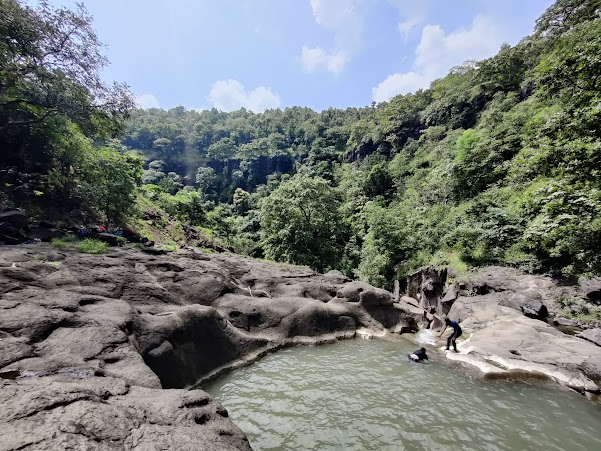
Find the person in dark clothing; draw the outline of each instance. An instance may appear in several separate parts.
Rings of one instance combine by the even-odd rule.
[[[453,342],[454,352],[458,352],[456,345],[456,339],[460,337],[462,333],[462,329],[456,321],[452,321],[445,317],[445,324],[444,328],[440,331],[439,338],[443,334],[448,326],[453,327],[453,333],[448,337],[446,350],[448,351],[450,347],[450,343]]]
[[[413,354],[409,355],[409,359],[410,359],[415,362],[418,362],[422,360],[429,360],[428,357],[426,353],[426,349],[422,347],[414,352]]]

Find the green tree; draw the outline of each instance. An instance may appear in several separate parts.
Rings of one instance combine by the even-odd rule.
[[[122,224],[127,218],[135,213],[137,187],[140,185],[142,177],[142,160],[130,155],[123,155],[109,148],[90,151],[90,167],[84,174],[84,182],[81,186],[82,195],[88,206],[104,216],[109,224]]]
[[[601,13],[601,0],[557,0],[553,5],[546,10],[536,22],[535,36],[543,36],[556,37],[571,30],[575,26],[581,23],[597,19]]]
[[[216,173],[213,168],[207,167],[199,167],[197,171],[196,179],[196,183],[204,194],[208,194],[215,185],[217,181]]]
[[[373,166],[367,176],[363,184],[365,193],[369,197],[383,196],[386,197],[390,194],[390,191],[393,187],[393,181],[390,173],[386,165],[381,163]]]
[[[263,242],[266,256],[275,260],[310,266],[319,271],[335,268],[339,262],[343,251],[344,241],[341,216],[339,210],[341,203],[339,197],[326,180],[298,174],[289,180],[283,183],[263,201],[261,212],[261,225]]]
[[[101,45],[92,27],[92,20],[81,3],[74,12],[65,8],[51,9],[47,2],[41,2],[40,7],[36,9],[24,7],[16,0],[0,0],[0,111],[0,131],[42,122],[54,115],[66,116],[76,123],[86,132],[108,131],[113,134],[120,130],[122,117],[134,106],[133,99],[125,85],[114,84],[111,88],[102,82],[100,72],[107,63],[106,58],[100,53]]]

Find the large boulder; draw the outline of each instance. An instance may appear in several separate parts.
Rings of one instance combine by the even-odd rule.
[[[444,295],[440,300],[438,304],[437,313],[440,315],[447,315],[449,312],[453,304],[457,298],[459,294],[458,290],[455,284],[448,287]]]
[[[584,278],[584,277],[580,279],[580,287],[583,293],[586,295],[588,299],[596,303],[601,303],[601,278]]]
[[[441,317],[435,314],[428,314],[427,317],[429,324],[428,328],[432,330],[439,331],[443,328],[445,324]]]
[[[530,318],[542,320],[546,319],[548,315],[548,311],[546,306],[540,301],[535,299],[529,299],[521,303],[520,307],[524,315]]]
[[[399,301],[402,302],[409,304],[415,307],[419,307],[420,303],[418,300],[409,296],[402,296]]]
[[[55,228],[51,228],[40,226],[34,226],[30,228],[28,235],[28,239],[38,239],[42,241],[50,241],[55,238],[60,238],[64,234]]]
[[[579,323],[576,321],[568,318],[562,317],[557,317],[553,319],[553,324],[557,326],[572,327],[578,327]]]
[[[438,303],[444,292],[447,278],[447,268],[438,269],[432,266],[426,266],[409,275],[399,283],[399,291],[404,295],[419,300],[419,306],[428,312],[433,313],[439,310]]]
[[[27,230],[29,226],[29,221],[24,211],[20,210],[11,210],[4,212],[0,213],[0,223],[7,223],[18,229]]]
[[[460,354],[447,353],[448,358],[459,360],[475,365],[485,372],[492,372],[497,376],[521,374],[548,377],[581,392],[596,396],[601,390],[601,348],[585,341],[565,334],[545,322],[526,317],[517,309],[504,305],[503,293],[496,292],[481,296],[459,297],[449,312],[449,317],[460,321],[465,336],[458,342]]]
[[[11,245],[20,244],[26,240],[26,235],[24,230],[16,227],[9,223],[5,222],[0,222],[0,241],[6,244]]]
[[[426,312],[421,308],[405,302],[401,301],[393,306],[399,310],[407,314],[413,318],[418,324],[423,323],[428,321],[426,317]]]
[[[104,233],[99,233],[96,238],[100,241],[104,242],[110,245],[111,246],[117,246],[119,243],[118,238],[115,234],[106,233],[102,232]]]

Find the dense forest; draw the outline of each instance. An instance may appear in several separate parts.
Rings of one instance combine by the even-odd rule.
[[[144,212],[158,211],[176,224],[192,225],[240,254],[306,265],[320,271],[336,269],[376,285],[389,287],[394,279],[424,264],[449,265],[459,272],[470,266],[500,264],[559,275],[601,274],[601,0],[559,0],[538,19],[534,33],[513,47],[505,44],[494,58],[467,62],[431,84],[430,88],[362,108],[330,109],[319,112],[299,106],[257,114],[243,109],[228,113],[213,109],[199,112],[182,108],[137,110],[125,85],[104,86],[98,73],[106,63],[86,9],[26,8],[16,0],[0,0],[0,150],[0,205],[26,207],[34,214],[47,214],[47,208],[101,218],[111,224],[130,225],[145,233]]]

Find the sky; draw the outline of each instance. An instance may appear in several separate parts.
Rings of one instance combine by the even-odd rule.
[[[445,75],[449,69],[467,60],[479,60],[495,55],[503,43],[516,44],[524,37],[532,33],[535,21],[553,0],[197,0],[84,0],[84,4],[94,18],[94,27],[107,48],[105,52],[111,63],[102,73],[106,82],[127,82],[141,108],[158,107],[166,109],[181,105],[189,109],[216,108],[228,112],[244,107],[255,112],[298,105],[316,109],[358,107],[389,100],[392,96],[428,87],[431,81]],[[52,5],[73,7],[75,0],[50,0]]]

